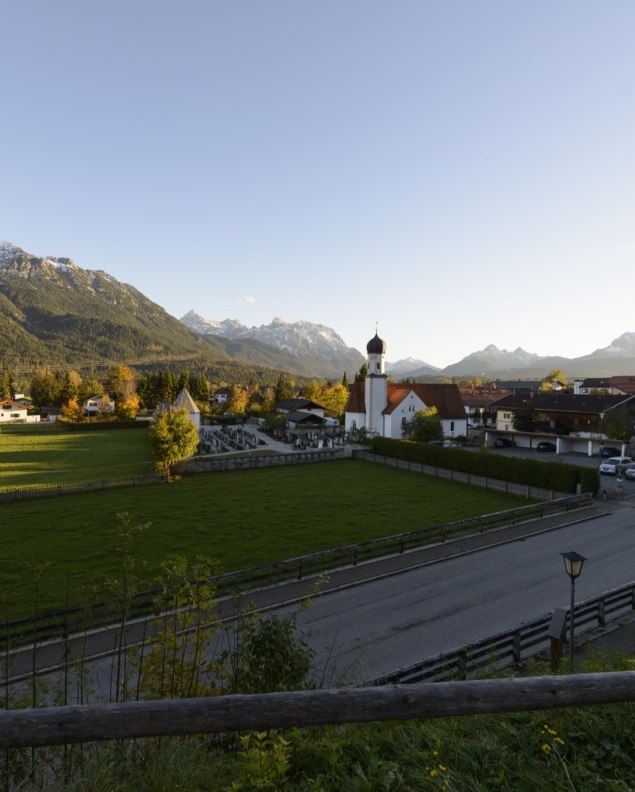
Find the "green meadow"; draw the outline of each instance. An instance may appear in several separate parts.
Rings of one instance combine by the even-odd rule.
[[[34,579],[39,576],[39,609],[45,609],[94,601],[101,581],[117,575],[121,562],[119,552],[123,514],[131,526],[146,526],[132,539],[138,574],[149,588],[154,585],[164,559],[176,553],[192,560],[201,555],[216,560],[224,572],[264,564],[320,550],[523,505],[526,501],[487,491],[354,460],[338,461],[294,467],[201,474],[165,483],[5,502],[0,502],[0,596],[9,602],[7,613],[11,618],[34,612]],[[54,470],[70,472],[71,466],[63,463],[72,448],[83,460],[82,466],[72,465],[77,477],[82,470],[86,479],[103,478],[108,470],[118,470],[115,450],[129,459],[121,465],[142,465],[146,433],[138,430],[36,435],[22,447],[22,462],[29,476],[49,475],[58,480],[38,459],[43,456]]]
[[[0,491],[12,488],[48,484],[61,484],[147,474],[152,472],[153,462],[147,430],[143,429],[84,431],[70,431],[54,424],[49,426],[28,425],[24,426],[2,426],[0,433]]]

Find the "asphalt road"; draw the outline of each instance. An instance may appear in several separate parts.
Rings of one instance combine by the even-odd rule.
[[[358,682],[372,678],[537,618],[569,603],[570,581],[565,572],[561,552],[576,550],[588,559],[576,586],[576,602],[591,598],[635,579],[635,504],[624,501],[624,506],[607,515],[560,529],[415,569],[384,579],[372,581],[322,596],[300,615],[298,624],[308,635],[317,654],[316,661],[327,682]]]

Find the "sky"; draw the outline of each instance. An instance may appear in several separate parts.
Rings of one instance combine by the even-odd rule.
[[[442,368],[487,345],[571,357],[587,354],[635,328],[632,310],[635,250],[635,4],[630,0],[478,0],[180,0],[55,0],[23,0],[0,4],[0,100],[4,109],[0,130],[0,236],[35,255],[68,257],[85,269],[101,269],[140,290],[178,319],[192,308],[209,320],[238,319],[248,326],[302,320],[331,326],[347,343],[363,352],[376,327],[387,346],[387,361],[412,357]]]

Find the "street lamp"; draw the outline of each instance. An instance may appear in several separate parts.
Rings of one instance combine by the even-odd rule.
[[[575,580],[581,573],[584,562],[586,558],[576,552],[572,551],[565,553],[561,553],[565,565],[565,569],[571,580],[570,618],[570,643],[569,647],[570,663],[570,672],[573,672],[574,662],[574,609],[575,587]]]

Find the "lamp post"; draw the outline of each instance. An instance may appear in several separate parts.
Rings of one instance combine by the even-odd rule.
[[[574,662],[574,610],[575,588],[575,579],[580,575],[585,560],[588,560],[576,552],[572,551],[565,553],[561,553],[564,561],[566,573],[569,575],[571,582],[570,617],[569,646],[570,668],[570,672],[573,672]]]

